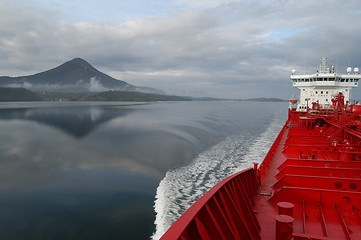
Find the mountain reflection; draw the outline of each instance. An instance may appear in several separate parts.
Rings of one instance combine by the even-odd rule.
[[[197,154],[222,140],[229,135],[241,133],[247,141],[251,141],[269,125],[258,115],[267,116],[273,109],[269,106],[258,105],[253,106],[240,102],[191,102],[159,103],[141,105],[114,103],[0,103],[0,225],[1,239],[19,240],[24,239],[75,239],[79,240],[106,239],[148,239],[154,229],[154,198],[159,182],[169,170],[191,163]],[[215,156],[208,156],[205,161],[213,161]]]
[[[202,144],[211,144],[212,140],[208,128],[194,120],[185,123],[176,115],[182,115],[175,104],[119,105],[115,104],[101,105],[60,105],[55,103],[48,105],[13,105],[0,106],[0,140],[2,144],[0,157],[3,168],[0,168],[0,188],[7,189],[41,184],[49,178],[53,179],[70,171],[78,169],[82,171],[112,169],[129,171],[160,180],[168,170],[187,163],[192,160]]]
[[[134,110],[129,109],[106,107],[87,106],[89,107],[66,107],[44,108],[30,108],[8,109],[0,109],[0,120],[28,120],[33,121],[53,127],[61,130],[64,132],[77,138],[82,138],[86,136],[91,132],[101,125],[115,118],[123,117]]]

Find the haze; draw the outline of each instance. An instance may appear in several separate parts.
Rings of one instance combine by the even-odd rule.
[[[242,1],[212,0],[187,1],[183,0],[130,1],[40,0],[0,0],[0,75],[19,76],[32,74],[52,68],[75,57],[82,57],[99,70],[116,78],[137,86],[158,88],[172,94],[234,98],[267,97],[290,98],[297,90],[292,88],[289,78],[291,69],[315,73],[321,57],[327,56],[338,72],[345,72],[346,66],[361,67],[360,41],[361,2],[357,0],[340,1],[336,0],[313,1],[282,0],[258,1],[246,0]],[[354,90],[354,98],[361,99],[361,90]]]

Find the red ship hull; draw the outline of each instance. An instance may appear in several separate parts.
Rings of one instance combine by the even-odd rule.
[[[161,240],[172,239],[268,239],[272,240],[295,239],[361,239],[361,124],[359,106],[344,106],[343,99],[333,103],[333,108],[307,110],[307,112],[289,111],[289,117],[261,165],[235,174],[218,183],[183,214],[163,236]]]

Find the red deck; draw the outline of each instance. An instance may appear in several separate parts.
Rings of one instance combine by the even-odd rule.
[[[293,204],[293,239],[357,239],[361,239],[361,217],[360,213],[361,201],[361,175],[360,146],[361,142],[358,136],[347,130],[355,124],[359,117],[353,118],[351,113],[343,126],[335,126],[333,117],[325,117],[315,114],[311,117],[308,113],[292,113],[281,134],[280,141],[273,155],[265,166],[267,173],[262,175],[262,188],[270,192],[270,196],[257,195],[255,199],[255,207],[257,219],[262,227],[260,233],[261,239],[276,239],[276,223],[273,219],[279,214],[277,203],[282,202],[288,202]],[[283,239],[292,239],[286,237]]]
[[[208,192],[187,211],[168,231],[161,239],[275,239],[279,240],[286,239],[361,239],[361,129],[359,112],[351,112],[351,108],[335,102],[333,109],[326,110],[318,109],[313,111],[303,112],[290,111],[288,120],[259,168],[245,170],[226,179],[218,184]]]

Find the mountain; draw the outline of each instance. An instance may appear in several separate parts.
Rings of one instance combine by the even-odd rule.
[[[145,93],[126,91],[128,92],[122,91],[114,91],[110,91],[102,92],[92,95],[84,97],[78,100],[85,101],[138,101],[142,102],[155,101],[191,101],[191,99],[186,97],[177,96],[165,95],[155,94]]]
[[[127,91],[133,91],[146,93],[163,94],[165,93],[163,91],[151,88],[137,87],[120,80],[111,77],[99,71],[86,61],[80,58],[76,58],[57,67],[37,74],[26,76],[14,77],[4,76],[0,77],[0,86],[7,87],[21,87],[35,91],[64,92],[97,92],[110,90]]]

